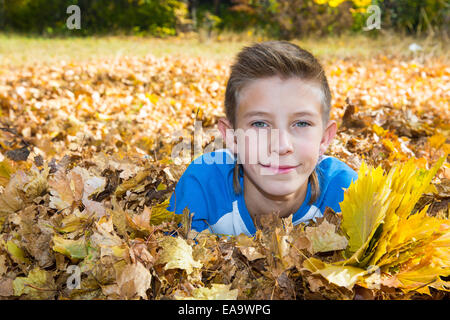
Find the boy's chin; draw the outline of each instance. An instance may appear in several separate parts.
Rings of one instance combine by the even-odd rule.
[[[285,183],[270,183],[270,185],[268,185],[262,186],[262,189],[268,194],[274,197],[283,197],[291,195],[299,191],[299,190],[302,186],[297,184],[295,185],[290,185],[284,182]]]

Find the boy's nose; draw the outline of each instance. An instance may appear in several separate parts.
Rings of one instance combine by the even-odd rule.
[[[276,130],[272,130],[272,133],[274,133],[274,136],[272,140],[271,146],[272,152],[276,152],[279,154],[285,154],[291,152],[293,152],[293,147],[289,134],[286,130],[282,130],[278,129]]]

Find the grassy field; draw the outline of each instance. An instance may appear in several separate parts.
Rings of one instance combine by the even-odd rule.
[[[13,66],[44,63],[46,64],[61,60],[78,62],[92,59],[128,56],[144,56],[150,54],[160,57],[177,55],[194,57],[198,56],[218,60],[231,59],[240,48],[253,42],[268,40],[248,34],[233,34],[229,33],[208,38],[201,34],[163,39],[126,36],[91,37],[85,38],[49,38],[18,35],[0,34],[0,65],[13,65]],[[423,60],[434,58],[448,60],[449,47],[448,42],[436,39],[404,37],[387,33],[377,38],[370,38],[364,35],[350,35],[321,38],[309,38],[293,40],[291,41],[311,51],[322,59],[345,58],[369,58],[380,54],[399,56],[406,58],[417,58]],[[413,43],[419,44],[423,50],[414,53],[407,48]]]

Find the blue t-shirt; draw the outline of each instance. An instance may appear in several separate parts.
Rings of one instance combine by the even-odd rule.
[[[243,176],[240,175],[239,180],[242,191],[239,195],[235,194],[233,187],[233,174],[236,158],[228,149],[220,149],[202,155],[193,160],[186,169],[177,184],[169,202],[168,211],[181,215],[186,206],[193,214],[192,229],[198,232],[208,228],[210,232],[218,234],[235,235],[243,233],[252,237],[257,231],[245,203],[243,188]],[[311,205],[307,205],[311,197],[311,189],[309,181],[305,199],[302,205],[292,216],[292,221],[294,225],[322,216],[326,207],[330,207],[336,212],[341,212],[339,203],[343,201],[344,192],[343,188],[348,188],[352,180],[357,181],[357,173],[341,160],[331,156],[321,156],[316,167],[320,188],[320,197]]]

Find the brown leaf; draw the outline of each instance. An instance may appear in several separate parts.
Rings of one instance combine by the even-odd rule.
[[[139,261],[135,264],[127,265],[117,277],[117,284],[120,290],[121,296],[127,299],[132,299],[138,297],[145,299],[147,299],[146,291],[150,288],[151,282],[151,275],[148,269],[146,269]]]
[[[13,280],[14,279],[7,278],[5,277],[1,278],[0,276],[0,296],[7,297],[12,296],[14,295]]]
[[[151,208],[144,206],[144,210],[139,214],[135,214],[131,217],[126,213],[125,212],[126,216],[128,222],[131,227],[137,230],[141,231],[152,232],[153,228],[150,224],[151,212]]]

